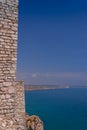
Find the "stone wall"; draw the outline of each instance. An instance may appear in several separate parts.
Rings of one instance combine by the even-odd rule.
[[[23,92],[24,94],[23,88],[23,84],[15,81],[16,79],[16,71],[17,53],[17,46],[18,20],[18,0],[0,0],[0,130],[8,130],[6,129],[13,130],[17,130],[18,125],[19,127],[20,122],[17,121],[22,120],[23,125],[24,126],[23,120],[24,120],[24,111],[25,113],[24,104],[24,97]],[[21,127],[20,130],[24,130],[24,127]],[[22,109],[20,109],[19,105],[20,103],[20,105]],[[23,118],[22,117],[23,115]]]
[[[24,82],[20,81],[22,82],[18,81],[20,82],[15,82],[15,86],[16,90],[15,99],[16,103],[15,101],[15,116],[16,114],[15,118],[18,124],[18,128],[20,128],[20,130],[23,129],[21,130],[25,130],[25,100],[24,96],[25,98],[24,93]]]

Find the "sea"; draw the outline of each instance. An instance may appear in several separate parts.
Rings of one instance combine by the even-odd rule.
[[[87,130],[87,88],[67,88],[63,89],[59,89],[49,90],[45,90],[27,91],[25,92],[26,110],[26,112],[30,115],[38,115],[44,123],[44,130]]]

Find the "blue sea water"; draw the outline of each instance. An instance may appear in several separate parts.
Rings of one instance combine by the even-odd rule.
[[[30,115],[34,114],[40,116],[44,123],[44,129],[47,130],[87,130],[87,88],[70,88],[68,89],[49,90],[31,91],[27,91],[25,92],[26,108],[26,112]]]

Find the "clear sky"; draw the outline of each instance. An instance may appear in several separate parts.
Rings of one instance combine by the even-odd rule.
[[[67,84],[76,85],[74,84],[86,85],[87,83],[87,0],[19,0],[19,30],[18,49],[18,53],[17,74],[17,79],[26,81],[25,82],[25,84],[47,84],[52,85],[63,84]]]

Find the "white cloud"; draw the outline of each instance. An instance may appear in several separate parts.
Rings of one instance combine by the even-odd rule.
[[[38,75],[34,73],[30,75],[32,76],[32,78],[38,77],[36,76]]]

